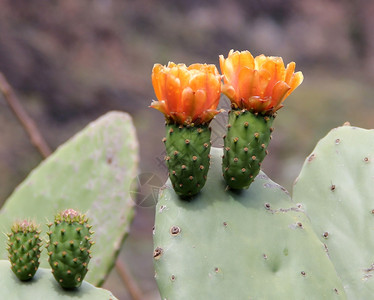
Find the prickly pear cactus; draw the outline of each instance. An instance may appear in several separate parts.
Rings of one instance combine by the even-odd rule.
[[[73,299],[86,300],[117,300],[117,298],[113,296],[111,292],[105,289],[97,288],[85,281],[83,281],[82,285],[79,289],[66,291],[60,288],[52,275],[50,269],[39,268],[33,279],[30,281],[25,283],[18,280],[11,271],[9,262],[4,260],[0,260],[0,283],[1,299],[14,300],[37,300],[41,299],[56,300],[69,300]]]
[[[101,284],[113,266],[124,239],[127,235],[134,213],[134,202],[130,196],[130,186],[137,173],[138,157],[138,146],[134,127],[129,114],[118,112],[110,112],[92,123],[60,147],[47,159],[38,166],[18,187],[6,202],[0,212],[0,231],[6,232],[14,220],[29,217],[39,223],[45,223],[46,219],[50,220],[56,213],[69,207],[86,213],[94,228],[97,228],[95,236],[96,245],[93,249],[90,271],[85,279],[95,285]],[[46,251],[42,251],[41,266],[48,267]],[[0,257],[7,258],[5,247],[0,247]],[[5,244],[5,236],[0,235],[0,244]]]
[[[338,274],[342,281],[349,299],[373,299],[374,291],[374,204],[374,186],[373,182],[374,174],[374,130],[369,130],[348,126],[343,126],[333,130],[318,143],[316,147],[306,160],[294,187],[294,201],[302,203],[320,240],[325,246],[327,252],[336,269]]]
[[[222,167],[223,175],[228,186],[233,189],[247,189],[259,172],[261,164],[267,153],[267,149],[270,139],[272,130],[273,116],[266,116],[256,113],[252,113],[246,110],[237,110],[234,109],[229,112],[229,120],[227,128],[227,134],[224,138],[224,153]]]
[[[35,274],[39,266],[39,261],[41,250],[41,240],[39,237],[40,232],[37,225],[35,223],[24,220],[22,221],[18,221],[14,223],[11,229],[11,233],[7,234],[8,238],[8,244],[9,260],[11,264],[11,269],[21,281],[26,281],[31,279]]]
[[[208,125],[188,126],[169,124],[166,127],[166,136],[163,140],[165,144],[167,155],[165,158],[169,171],[169,176],[176,193],[181,196],[191,196],[196,194],[202,189],[205,184],[209,167],[210,159],[209,155],[211,146],[210,139],[211,133]]]
[[[49,240],[47,247],[49,258],[49,263],[52,269],[52,273],[59,284],[66,289],[72,289],[80,287],[85,276],[88,270],[88,264],[91,258],[91,251],[90,249],[94,242],[91,239],[92,232],[86,216],[79,213],[72,209],[68,209],[57,214],[53,223],[48,225],[50,231],[48,232]]]
[[[171,187],[169,182],[160,193],[156,211],[154,238],[154,254],[155,276],[162,299],[198,299],[345,299],[345,292],[323,245],[313,231],[309,221],[303,211],[303,207],[292,202],[286,190],[270,180],[264,173],[260,173],[248,190],[238,191],[227,191],[221,175],[221,150],[212,148],[212,165],[206,186],[196,198],[189,201],[180,200]]]

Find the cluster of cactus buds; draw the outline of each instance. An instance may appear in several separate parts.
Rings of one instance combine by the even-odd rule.
[[[61,212],[56,215],[53,223],[48,224],[49,230],[47,233],[49,237],[46,247],[48,251],[49,258],[48,260],[55,278],[61,286],[66,289],[72,289],[80,287],[88,270],[87,266],[91,258],[91,247],[94,243],[91,238],[93,232],[86,216],[72,209],[68,209]],[[38,269],[41,250],[41,243],[39,226],[32,222],[26,220],[15,222],[11,229],[11,233],[7,234],[8,238],[8,246],[9,258],[12,270],[20,280],[24,281],[32,279]]]

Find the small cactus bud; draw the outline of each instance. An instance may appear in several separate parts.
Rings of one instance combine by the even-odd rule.
[[[65,289],[71,289],[78,288],[81,284],[87,272],[87,266],[91,257],[89,248],[94,244],[91,240],[91,236],[94,232],[90,230],[91,226],[87,224],[88,220],[86,216],[72,209],[68,209],[57,214],[55,218],[54,226],[52,226],[48,248],[50,258],[49,263],[53,271],[53,274],[57,282]],[[86,265],[76,264],[78,260],[84,263]]]
[[[12,233],[7,234],[9,241],[8,245],[9,259],[11,264],[11,268],[14,273],[20,280],[25,281],[30,280],[35,274],[39,266],[39,260],[41,249],[41,240],[39,237],[40,232],[36,224],[27,220],[14,223],[11,229]]]

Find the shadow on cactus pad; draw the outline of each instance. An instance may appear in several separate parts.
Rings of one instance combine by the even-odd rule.
[[[66,291],[62,289],[53,277],[51,270],[47,269],[39,268],[33,279],[26,282],[20,282],[11,270],[10,265],[8,261],[0,260],[0,283],[1,299],[14,300],[20,300],[18,299],[27,300],[46,299],[61,300],[75,299],[86,300],[117,300],[108,290],[97,288],[90,284],[84,281],[79,289]]]

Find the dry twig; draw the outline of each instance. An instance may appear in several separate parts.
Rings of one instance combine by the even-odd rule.
[[[22,125],[25,130],[28,134],[32,143],[39,151],[44,158],[50,155],[52,152],[50,148],[42,136],[39,130],[34,122],[25,110],[15,94],[15,93],[3,74],[0,72],[0,91],[3,95],[7,103],[11,109]]]

